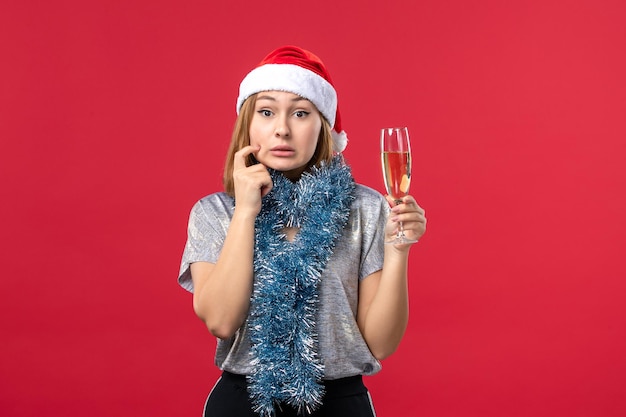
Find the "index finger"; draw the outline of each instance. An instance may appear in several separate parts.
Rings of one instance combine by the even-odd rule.
[[[246,167],[246,160],[249,155],[258,152],[261,148],[258,146],[253,146],[249,145],[244,147],[235,153],[234,158],[233,165],[233,169],[237,170],[238,169],[242,169]]]
[[[392,211],[397,212],[401,210],[400,205],[404,205],[405,209],[408,209],[412,211],[414,207],[416,212],[423,212],[423,209],[419,205],[413,196],[409,195],[405,195],[399,202],[391,197],[387,195],[387,199],[392,205]]]
[[[425,214],[425,210],[419,205],[414,197],[410,195],[408,195],[403,198],[403,203],[410,206],[414,206],[419,214]]]

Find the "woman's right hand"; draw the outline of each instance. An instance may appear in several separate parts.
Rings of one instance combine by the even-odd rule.
[[[246,159],[251,154],[255,154],[260,150],[260,146],[246,146],[234,154],[233,175],[235,193],[235,199],[236,209],[241,210],[249,210],[251,214],[257,215],[260,211],[262,197],[269,193],[273,185],[271,178],[267,169],[264,165],[260,163],[246,167]]]
[[[255,220],[261,208],[261,200],[272,188],[272,180],[266,167],[260,163],[247,167],[246,159],[260,150],[258,146],[247,146],[235,153],[233,164],[233,180],[235,192],[235,209],[217,262],[213,264],[200,262],[192,263],[191,272],[194,285],[194,311],[205,323],[212,334],[221,339],[230,339],[245,322],[249,309],[250,298],[253,288],[253,272]]]

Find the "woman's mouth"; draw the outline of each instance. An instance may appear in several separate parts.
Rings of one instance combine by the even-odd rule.
[[[270,149],[270,153],[274,156],[281,157],[287,157],[291,156],[295,153],[294,149],[287,146],[276,146]]]

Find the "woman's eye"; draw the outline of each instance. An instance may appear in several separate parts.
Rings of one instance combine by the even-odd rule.
[[[302,111],[297,111],[293,114],[298,118],[301,118],[306,117],[309,113],[310,112],[300,110]]]
[[[262,116],[269,117],[273,114],[272,113],[270,110],[263,109],[258,111],[258,113],[262,115]]]

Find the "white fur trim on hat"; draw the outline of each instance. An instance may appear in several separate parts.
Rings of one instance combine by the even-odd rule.
[[[300,66],[291,64],[266,64],[252,70],[241,82],[237,102],[237,112],[238,114],[244,101],[253,94],[264,91],[284,91],[296,94],[312,102],[334,128],[337,108],[337,95],[333,86],[322,77],[314,72]],[[344,140],[344,149],[347,142]]]

